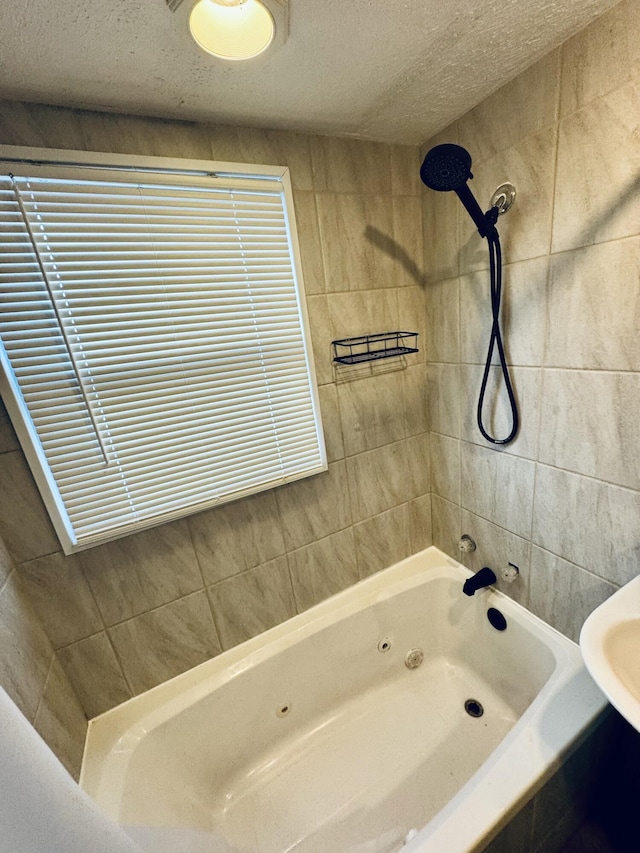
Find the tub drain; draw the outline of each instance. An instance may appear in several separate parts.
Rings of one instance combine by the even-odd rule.
[[[478,701],[474,699],[469,699],[464,702],[465,711],[472,717],[477,718],[483,716],[484,710],[482,704]]]

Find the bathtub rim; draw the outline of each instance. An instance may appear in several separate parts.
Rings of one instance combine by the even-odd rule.
[[[485,606],[495,606],[526,624],[549,648],[556,664],[541,689],[497,749],[442,810],[403,848],[409,853],[435,853],[447,848],[457,851],[475,850],[480,840],[494,836],[526,800],[556,771],[564,757],[569,754],[596,724],[607,703],[585,669],[577,645],[502,592],[491,588],[480,592]],[[106,797],[103,774],[116,775],[118,766],[125,770],[132,749],[145,734],[237,676],[313,634],[357,612],[429,581],[429,574],[465,579],[473,572],[435,547],[431,546],[363,580],[281,624],[109,710],[89,721],[79,785],[113,815],[121,798],[116,785]],[[456,812],[463,802],[471,806],[472,813],[461,822]],[[558,709],[558,702],[549,701],[559,693],[572,712]],[[516,798],[513,791],[519,785],[521,790]]]

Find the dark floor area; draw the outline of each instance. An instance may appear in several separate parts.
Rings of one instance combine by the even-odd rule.
[[[587,816],[562,853],[640,853],[640,735],[614,711],[609,729],[610,736],[603,755],[593,771],[599,778],[596,795],[590,805]]]
[[[640,849],[640,837],[634,840],[620,837],[620,833],[616,833],[613,837],[610,831],[602,826],[597,820],[589,819],[583,823],[565,848],[564,853],[638,853]]]

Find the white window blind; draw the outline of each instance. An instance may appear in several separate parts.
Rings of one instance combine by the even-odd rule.
[[[326,466],[300,272],[296,268],[297,246],[285,178],[263,172],[256,178],[113,169],[4,163],[0,180],[0,264],[3,395],[66,553],[323,470]]]

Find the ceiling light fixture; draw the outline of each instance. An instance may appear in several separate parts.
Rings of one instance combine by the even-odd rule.
[[[189,18],[189,27],[191,35],[200,48],[216,57],[228,60],[243,60],[257,56],[267,49],[272,42],[275,34],[275,23],[270,11],[260,0],[198,0],[192,8]]]

